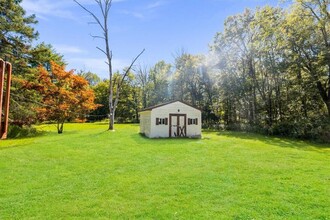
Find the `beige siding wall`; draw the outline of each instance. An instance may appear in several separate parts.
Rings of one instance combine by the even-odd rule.
[[[201,137],[201,128],[202,124],[201,111],[196,110],[191,112],[189,113],[191,114],[187,114],[187,136],[190,137]],[[190,124],[192,125],[188,125],[188,118],[197,119],[198,124],[196,125]]]
[[[143,111],[145,112],[140,112],[140,133],[144,134],[148,137],[150,137],[151,129],[151,111]]]
[[[169,116],[168,111],[164,110],[161,106],[160,108],[156,108],[152,110],[151,117],[151,133],[150,137],[152,138],[169,137],[169,124],[168,125],[160,124],[162,125],[156,125],[156,118],[168,118]],[[168,124],[169,122],[169,120],[168,119]]]

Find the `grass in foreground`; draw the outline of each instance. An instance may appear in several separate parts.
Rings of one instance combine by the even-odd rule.
[[[40,137],[0,141],[0,219],[70,219],[74,218],[135,219],[330,219],[330,214],[330,150],[329,145],[317,145],[284,139],[264,137],[259,135],[236,133],[203,133],[203,139],[159,139],[151,140],[138,135],[138,125],[116,125],[116,132],[106,131],[107,124],[67,124],[63,135],[58,135],[53,125],[37,127],[46,132]]]

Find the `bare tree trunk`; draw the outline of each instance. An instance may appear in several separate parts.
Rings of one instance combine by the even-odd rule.
[[[57,128],[58,134],[62,134],[63,132],[63,126],[64,122],[60,121],[58,121],[57,124]]]
[[[114,122],[115,116],[114,112],[111,112],[109,116],[109,129],[107,130],[114,130]]]
[[[327,109],[328,113],[328,117],[330,120],[330,99],[326,104]]]
[[[96,23],[101,29],[103,34],[102,36],[91,36],[95,38],[103,39],[105,44],[105,49],[98,47],[96,48],[106,55],[109,75],[109,130],[114,130],[115,109],[116,109],[119,97],[121,86],[127,75],[135,62],[139,57],[145,51],[144,49],[132,62],[128,69],[126,70],[117,86],[117,91],[115,101],[114,98],[114,89],[112,59],[112,52],[110,48],[109,38],[108,19],[110,9],[112,5],[112,0],[94,0],[98,5],[102,15],[101,20],[96,16],[97,15],[85,7],[76,0],[74,0],[79,6],[92,16]]]
[[[111,104],[110,102],[110,98],[109,99],[110,115],[109,126],[109,130],[114,130],[114,127],[115,113],[119,100],[120,96],[121,88],[126,78],[133,66],[137,59],[144,53],[145,49],[143,49],[133,60],[130,65],[126,70],[119,81],[118,81],[116,89],[116,96],[114,99],[113,94],[113,90],[110,91],[110,93],[109,98],[110,96],[111,98]],[[113,89],[113,83],[111,83],[112,87]]]
[[[328,74],[327,84],[328,86],[326,94],[327,92],[327,99],[326,104],[328,112],[328,117],[330,120],[330,64],[326,65],[328,66]]]
[[[109,100],[109,126],[108,130],[114,130],[114,118],[115,118],[113,102],[113,93],[112,91],[113,87],[112,78],[110,79],[110,83]]]
[[[143,109],[147,107],[147,90],[148,76],[148,72],[146,67],[142,68],[144,67],[139,66],[138,71],[137,70],[138,74],[137,77],[139,81],[140,86],[142,89],[142,107]]]
[[[255,85],[253,85],[253,121],[254,125],[258,125],[259,123],[257,116],[257,98]]]

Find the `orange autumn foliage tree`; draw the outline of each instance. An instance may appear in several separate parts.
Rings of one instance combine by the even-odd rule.
[[[88,81],[78,75],[74,75],[74,70],[68,71],[70,72],[65,71],[64,66],[59,65],[54,62],[51,62],[51,72],[48,72],[44,67],[39,67],[38,69],[36,82],[32,83],[27,83],[25,87],[27,88],[36,90],[42,97],[42,105],[37,108],[39,120],[47,120],[56,121],[57,125],[57,129],[59,134],[63,132],[63,125],[65,121],[76,119],[82,119],[89,111],[94,110],[100,105],[94,103],[95,96],[93,90],[89,88]]]

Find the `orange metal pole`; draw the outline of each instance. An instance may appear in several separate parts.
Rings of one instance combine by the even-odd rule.
[[[5,63],[1,58],[0,61],[0,137],[2,136],[3,132],[2,133],[3,128],[2,117],[3,99],[3,93],[4,79],[5,67]]]
[[[7,74],[6,83],[6,92],[4,106],[4,124],[2,130],[2,134],[1,139],[6,139],[7,137],[8,128],[9,114],[10,93],[11,81],[12,67],[11,63],[7,62],[6,61],[5,69]]]

